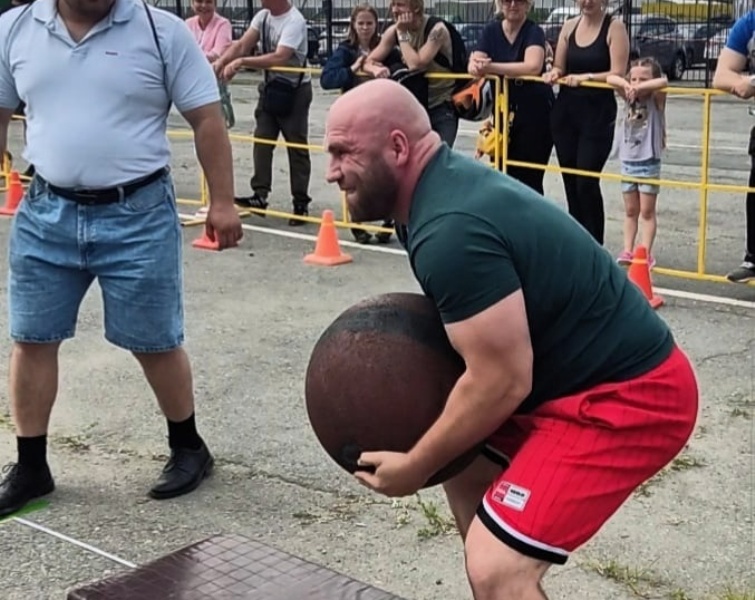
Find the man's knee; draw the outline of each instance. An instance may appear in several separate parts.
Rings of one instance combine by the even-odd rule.
[[[12,353],[17,356],[24,358],[32,359],[36,361],[40,361],[53,359],[57,357],[61,341],[57,341],[41,343],[35,343],[15,341],[12,347]]]
[[[465,564],[468,578],[477,600],[497,600],[501,598],[536,598],[543,597],[540,591],[540,583],[550,564],[526,556],[509,547],[495,537],[479,520],[474,519],[465,543]]]

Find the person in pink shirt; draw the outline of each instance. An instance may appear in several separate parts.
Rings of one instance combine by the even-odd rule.
[[[216,0],[192,0],[192,8],[195,15],[186,20],[187,25],[209,61],[214,61],[232,44],[232,30],[230,21],[216,12]]]

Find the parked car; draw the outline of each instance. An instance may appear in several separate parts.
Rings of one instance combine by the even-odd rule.
[[[685,37],[688,57],[690,66],[703,66],[706,62],[706,48],[711,38],[723,30],[730,28],[733,24],[733,20],[729,18],[726,20],[715,20],[708,23],[693,23],[681,25],[680,29]]]
[[[704,60],[707,66],[711,71],[715,70],[720,52],[725,46],[730,30],[730,28],[723,28],[707,40],[704,52]]]
[[[654,57],[667,75],[669,80],[678,80],[682,78],[684,72],[690,65],[690,58],[686,42],[686,37],[676,20],[664,15],[645,14],[630,23],[630,59],[648,56]]]

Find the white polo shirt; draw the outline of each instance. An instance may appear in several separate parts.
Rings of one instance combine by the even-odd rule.
[[[217,82],[211,67],[183,21],[170,13],[150,7],[165,63],[167,85],[164,81],[164,67],[143,3],[139,0],[117,0],[108,16],[99,23],[78,43],[74,42],[57,12],[55,0],[36,0],[29,8],[12,10],[0,16],[0,106],[15,109],[21,99],[26,103],[27,145],[24,156],[47,181],[61,187],[110,187],[145,176],[170,163],[170,146],[166,133],[170,99],[181,113],[219,101]]]

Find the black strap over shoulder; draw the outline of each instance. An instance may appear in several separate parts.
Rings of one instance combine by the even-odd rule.
[[[273,53],[275,50],[268,46],[267,41],[267,22],[268,14],[263,19],[261,33],[262,53]],[[301,71],[297,84],[297,88],[301,86],[305,72]],[[263,77],[266,84],[268,80],[268,70],[263,68]],[[306,66],[306,55],[302,65],[303,70]]]
[[[433,60],[443,68],[452,71],[452,65],[448,58],[447,58],[440,49],[436,54]],[[443,22],[442,20],[434,16],[430,16],[425,27],[424,35],[424,39],[426,42],[434,26],[438,23]],[[452,42],[452,49],[453,47],[453,40]]]

